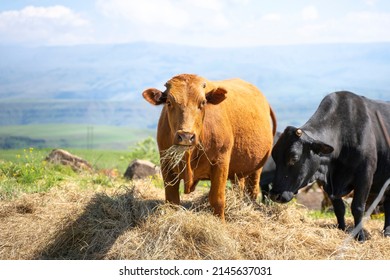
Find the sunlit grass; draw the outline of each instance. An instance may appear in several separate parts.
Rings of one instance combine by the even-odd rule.
[[[74,173],[70,167],[59,165],[53,165],[49,164],[45,161],[41,150],[36,151],[34,148],[24,149],[18,153],[15,154],[15,160],[11,161],[4,161],[0,163],[0,200],[17,196],[21,193],[30,193],[45,192],[62,181],[69,177],[74,176]]]

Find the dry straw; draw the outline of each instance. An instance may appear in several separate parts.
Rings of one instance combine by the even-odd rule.
[[[166,174],[172,171],[176,173],[176,177],[169,182],[166,184],[173,185],[179,182],[180,178],[180,174],[184,171],[186,167],[186,163],[183,158],[184,158],[185,153],[189,150],[190,146],[172,145],[167,149],[160,152],[160,161],[165,164],[161,165],[163,166],[162,170],[163,174]],[[180,169],[181,166],[181,171]]]
[[[141,180],[122,186],[120,181],[115,188],[81,189],[75,184],[67,184],[43,194],[29,194],[11,201],[0,201],[0,259],[206,259],[237,259],[306,260],[339,259],[340,255],[338,251],[348,234],[335,228],[335,219],[318,219],[310,218],[307,209],[295,203],[287,205],[273,205],[267,206],[255,203],[236,192],[235,188],[227,190],[226,209],[226,224],[213,216],[207,200],[207,193],[198,190],[188,196],[183,195],[183,206],[172,206],[164,203],[164,190],[154,187],[151,180]],[[354,241],[343,247],[342,259],[390,259],[390,241],[382,236],[383,220],[368,220],[364,225],[371,239],[362,244]],[[347,224],[352,227],[352,218],[347,218]]]

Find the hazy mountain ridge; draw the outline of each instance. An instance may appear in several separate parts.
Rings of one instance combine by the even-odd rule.
[[[212,80],[239,77],[253,83],[262,90],[277,113],[280,124],[300,124],[312,114],[324,96],[333,91],[347,89],[374,99],[390,100],[390,43],[364,44],[343,44],[280,46],[267,46],[251,48],[201,48],[162,44],[142,43],[117,45],[91,45],[87,46],[27,48],[0,46],[0,125],[55,122],[64,123],[77,121],[85,123],[144,126],[152,127],[156,125],[160,108],[153,108],[142,99],[141,93],[145,88],[154,87],[162,89],[166,80],[179,73],[195,73]]]
[[[137,128],[147,128],[152,129],[156,127],[156,122],[160,112],[158,107],[154,108],[145,103],[136,103],[132,101],[63,101],[39,101],[35,102],[11,101],[0,102],[0,126],[13,125],[44,124],[75,124],[79,123],[99,125],[126,126]]]

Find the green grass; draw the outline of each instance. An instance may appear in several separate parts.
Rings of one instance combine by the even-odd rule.
[[[309,216],[315,219],[335,219],[335,215],[333,210],[331,206],[330,208],[323,211],[321,210],[310,210],[309,212]],[[352,215],[350,207],[345,201],[345,217],[352,217]]]
[[[76,180],[81,187],[93,187],[97,185],[108,187],[112,186],[112,182],[110,177],[98,172],[88,175],[75,173],[70,167],[59,165],[53,165],[46,162],[45,159],[52,150],[47,148],[41,149],[36,149],[31,147],[26,149],[0,150],[0,200],[17,196],[21,193],[27,193],[44,192],[59,184],[65,180]],[[93,150],[72,148],[66,150],[73,154],[86,160],[92,165],[94,170],[99,171],[103,169],[116,169],[119,176],[123,175],[130,162],[135,159],[148,159],[158,164],[158,159],[157,144],[153,138],[149,137],[138,142],[127,150]]]
[[[98,173],[77,173],[67,166],[50,164],[44,160],[49,153],[51,149],[38,149],[31,148],[27,149],[2,151],[0,158],[0,200],[19,196],[22,193],[36,193],[45,192],[54,187],[58,186],[63,182],[74,182],[82,188],[98,185],[108,187],[112,186],[111,180],[108,176]],[[123,173],[129,163],[120,160],[125,152],[115,151],[99,151],[77,150],[69,150],[70,152],[83,158],[95,165],[96,170],[106,168],[118,170],[119,176]]]
[[[92,150],[71,148],[65,150],[88,161],[96,170],[105,169],[117,169],[120,173],[124,173],[127,167],[131,161],[130,157],[131,153],[130,150],[125,150],[121,151],[115,150]],[[24,151],[30,149],[15,149],[11,150],[0,150],[0,161],[16,163],[20,162],[20,157],[23,157],[25,152]],[[43,161],[47,155],[49,155],[52,149],[44,148],[46,149],[34,149],[35,157],[36,157]]]
[[[309,215],[311,218],[318,219],[335,219],[335,215],[333,211],[327,211],[315,210],[311,210],[309,211]],[[351,216],[350,212],[348,212],[347,211],[346,216]]]
[[[43,156],[43,150],[35,150],[31,148],[19,151],[20,153],[14,154],[15,158],[11,161],[0,161],[0,200],[17,196],[21,193],[30,193],[45,192],[62,181],[70,177],[76,175],[70,167],[59,165],[51,165],[42,160]]]
[[[45,140],[44,147],[63,148],[86,148],[91,147],[95,149],[110,150],[124,150],[141,140],[151,136],[155,136],[155,130],[149,129],[136,129],[128,127],[93,125],[65,124],[47,124],[43,125],[28,125],[6,126],[0,126],[0,137],[13,136],[27,137],[33,139],[41,139]]]
[[[126,150],[106,150],[69,148],[65,148],[65,150],[86,160],[96,169],[117,169],[120,173],[124,173],[130,162],[135,159],[147,159],[158,165],[159,163],[159,158],[156,141],[152,137],[148,137],[136,143]],[[20,149],[0,150],[0,161],[11,162],[17,163],[30,149],[30,148]],[[51,152],[52,148],[44,148],[42,149],[33,149],[35,157],[36,157],[42,160]]]
[[[123,174],[131,161],[126,160],[126,156],[130,153],[129,150],[118,151],[116,150],[96,150],[74,149],[66,149],[71,153],[80,157],[88,161],[92,165],[94,169],[116,169],[122,174]]]

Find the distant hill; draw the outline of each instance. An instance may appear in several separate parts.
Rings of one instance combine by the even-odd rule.
[[[302,125],[314,111],[323,97],[333,91],[347,89],[374,99],[390,100],[390,43],[364,44],[340,44],[277,46],[267,46],[251,48],[202,48],[163,44],[139,43],[118,45],[96,45],[30,48],[18,46],[0,46],[0,125],[60,123],[83,123],[101,125],[124,125],[139,128],[152,128],[156,126],[158,116],[161,108],[153,108],[142,99],[141,93],[145,88],[154,87],[163,89],[163,85],[168,78],[180,73],[195,73],[212,80],[239,77],[253,83],[262,90],[277,113],[280,129],[289,124]]]
[[[160,111],[159,107],[152,107],[145,102],[128,100],[120,101],[110,101],[100,100],[94,101],[78,100],[53,100],[25,101],[8,100],[4,101],[0,101],[0,131],[2,126],[15,125],[46,124],[89,124],[98,125],[127,126],[133,128],[142,128],[155,129]]]
[[[0,155],[2,149],[19,149],[32,147],[37,148],[67,148],[109,150],[126,150],[149,137],[155,137],[155,129],[139,129],[122,126],[88,125],[86,124],[50,124],[37,124],[10,126],[0,126]]]

